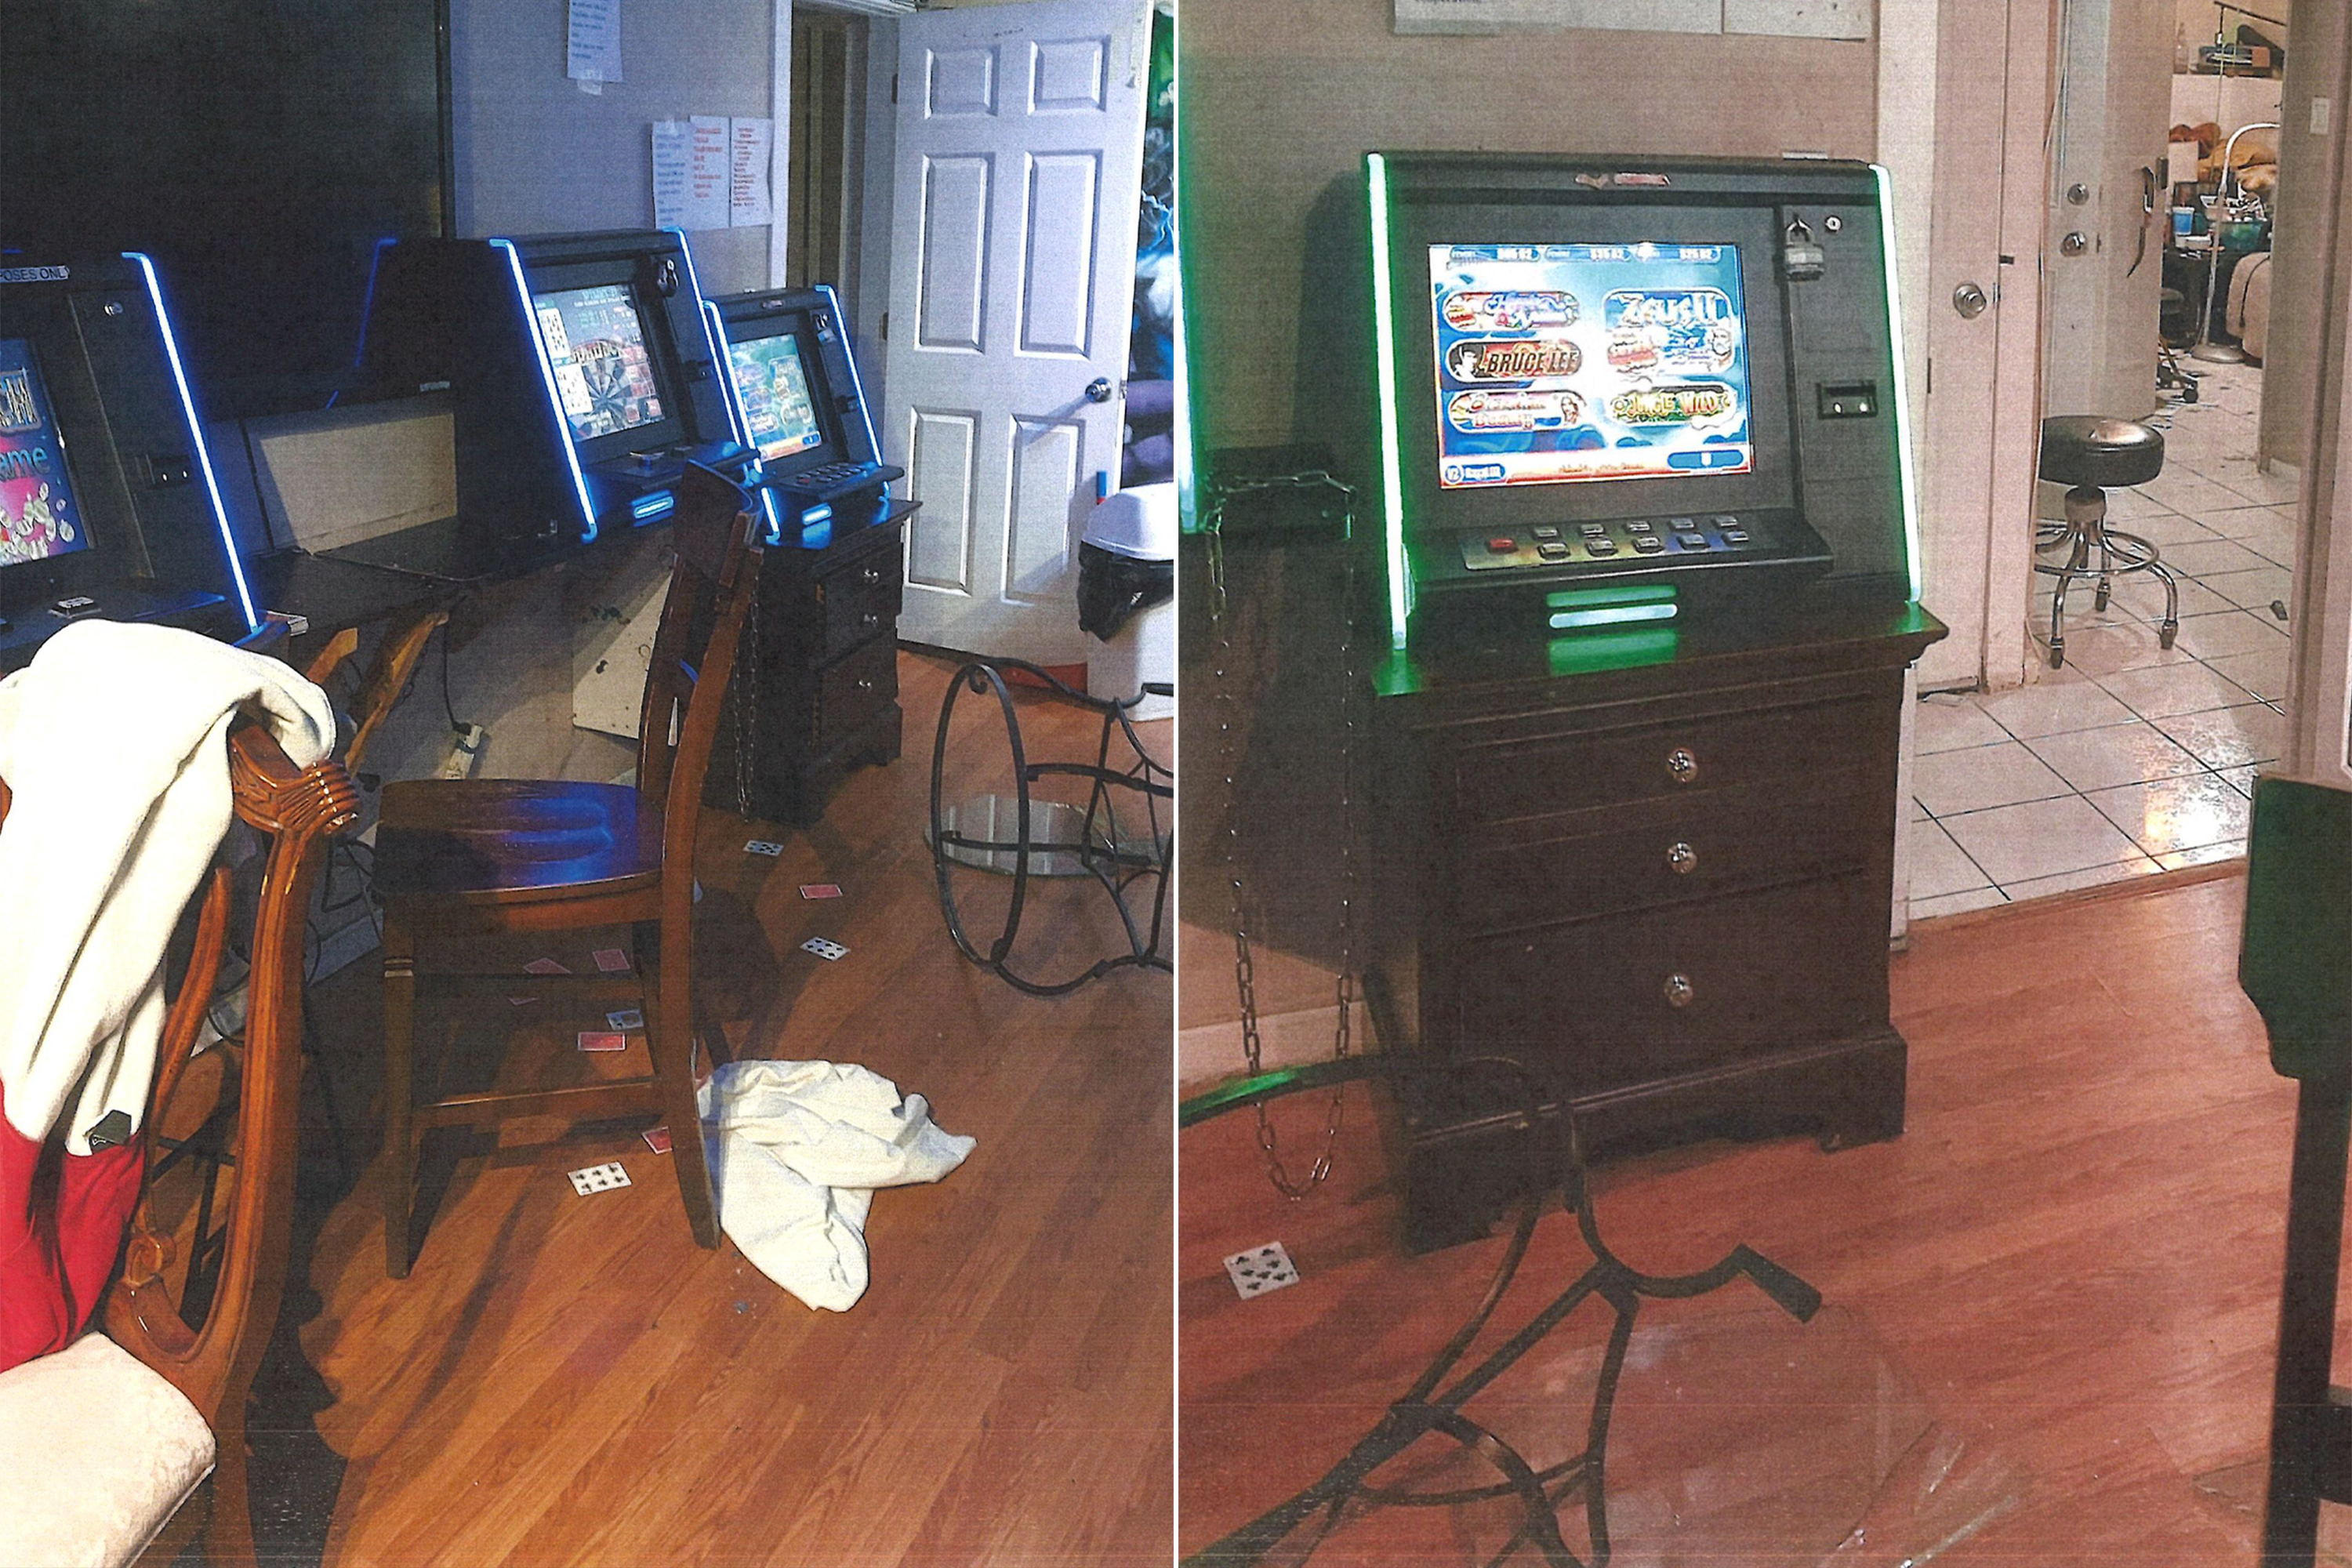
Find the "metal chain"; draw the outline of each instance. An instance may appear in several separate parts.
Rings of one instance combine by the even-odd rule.
[[[739,816],[751,817],[751,785],[754,744],[752,714],[765,708],[763,694],[757,691],[761,660],[760,632],[760,608],[764,591],[764,581],[754,579],[741,635],[745,645],[739,656],[733,696],[736,756],[736,806]],[[747,566],[761,578],[761,557],[755,555]]]
[[[1328,489],[1340,496],[1344,531],[1351,542],[1344,555],[1341,713],[1344,733],[1341,755],[1341,894],[1339,924],[1340,963],[1336,987],[1337,1013],[1335,1058],[1349,1056],[1357,984],[1353,951],[1353,906],[1355,889],[1354,775],[1359,703],[1355,631],[1354,489],[1324,469],[1241,480],[1219,487],[1210,498],[1204,521],[1211,586],[1210,624],[1215,644],[1214,685],[1220,768],[1225,792],[1224,858],[1232,910],[1244,1051],[1250,1075],[1261,1073],[1263,1043],[1256,995],[1253,943],[1244,912],[1245,892],[1238,854],[1241,819],[1236,752],[1235,702],[1229,673],[1233,655],[1231,609],[1223,531],[1225,507],[1236,498],[1274,491]],[[1264,1102],[1256,1106],[1256,1138],[1272,1184],[1287,1198],[1297,1202],[1328,1178],[1344,1113],[1344,1089],[1335,1089],[1328,1109],[1320,1150],[1303,1177],[1291,1177],[1279,1152],[1278,1138]]]

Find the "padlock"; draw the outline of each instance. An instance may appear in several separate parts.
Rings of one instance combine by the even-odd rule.
[[[1786,230],[1781,258],[1783,274],[1787,280],[1794,282],[1816,280],[1824,275],[1826,268],[1826,254],[1822,246],[1814,240],[1811,228],[1800,218],[1792,218]]]

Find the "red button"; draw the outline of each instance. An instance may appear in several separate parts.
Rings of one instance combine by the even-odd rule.
[[[1504,554],[1515,552],[1518,547],[1516,539],[1506,536],[1490,537],[1486,544],[1491,553]]]

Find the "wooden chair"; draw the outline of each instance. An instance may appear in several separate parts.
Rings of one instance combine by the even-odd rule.
[[[666,1116],[687,1217],[700,1247],[719,1245],[718,1215],[696,1109],[691,928],[694,852],[706,773],[756,574],[745,498],[732,484],[708,469],[689,465],[672,524],[677,562],[655,641],[642,707],[636,785],[496,779],[395,781],[384,786],[373,885],[383,905],[387,1267],[394,1279],[409,1273],[419,1141],[429,1128],[491,1126],[509,1117],[556,1115],[592,1121],[648,1110]],[[493,994],[528,988],[642,1003],[653,1071],[647,1078],[548,1089],[458,1093],[415,1104],[415,1007],[422,976]],[[467,969],[420,970],[419,953],[460,952],[489,937],[625,925],[633,927],[635,972],[616,976],[541,976]]]
[[[218,866],[201,889],[191,960],[167,1012],[147,1123],[149,1186],[133,1215],[119,1276],[99,1314],[102,1331],[0,1376],[0,1468],[38,1478],[39,1508],[0,1510],[0,1561],[170,1563],[202,1528],[211,1563],[244,1564],[255,1562],[247,1483],[246,1404],[276,1323],[289,1266],[298,1148],[304,937],[312,889],[331,838],[358,820],[359,798],[341,765],[332,760],[298,771],[259,722],[241,719],[229,732],[235,814],[268,844],[251,941],[241,1069],[190,1073],[200,1029],[215,1002],[232,917],[230,869]],[[205,1121],[204,1107],[182,1102],[200,1079],[235,1110],[227,1149],[234,1180],[216,1247],[160,1214],[151,1182],[172,1157],[163,1130]],[[199,1308],[187,1264],[200,1249],[212,1257]],[[188,1506],[210,1471],[209,1508]]]
[[[373,736],[401,697],[433,634],[449,620],[449,608],[437,604],[418,611],[387,634],[362,679],[350,708],[354,729],[343,747],[343,763],[348,773],[357,774]],[[334,635],[305,670],[306,678],[322,687],[358,651],[358,629],[346,627]]]

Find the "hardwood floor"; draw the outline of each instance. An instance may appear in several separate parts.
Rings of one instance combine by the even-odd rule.
[[[1594,1182],[1603,1234],[1634,1266],[1664,1272],[1702,1267],[1742,1241],[1813,1282],[1832,1307],[1805,1334],[1843,1317],[1973,1454],[2022,1479],[2010,1510],[1934,1559],[1940,1564],[2099,1565],[2252,1562],[2260,1498],[2264,1448],[2294,1091],[2269,1070],[2263,1030],[2234,983],[2242,875],[1921,930],[1893,968],[1896,1021],[1912,1043],[1908,1131],[1898,1141],[1827,1154],[1802,1137],[1654,1152],[1604,1164]],[[1499,1240],[1419,1259],[1400,1255],[1373,1106],[1352,1102],[1336,1178],[1324,1193],[1293,1206],[1267,1188],[1245,1113],[1186,1131],[1180,1141],[1181,1545],[1194,1551],[1319,1476],[1411,1380],[1484,1288]],[[1513,1327],[1587,1260],[1569,1216],[1549,1215],[1501,1321]],[[1634,1345],[1759,1315],[1763,1298],[1738,1284],[1701,1301],[1646,1305]],[[1790,1541],[1683,1542],[1684,1556],[1655,1557],[1622,1530],[1617,1563],[1816,1563]],[[1245,1302],[1234,1298],[1220,1258],[1278,1237],[1300,1263],[1303,1284]],[[1376,1532],[1381,1563],[1469,1561],[1428,1510]],[[1772,1464],[1733,1453],[1715,1473],[1687,1477],[1686,1503],[1712,1485],[1771,1486]],[[1286,1145],[1310,1143],[1324,1110],[1300,1097],[1281,1116]],[[1747,1419],[1736,1381],[1694,1418],[1718,1426]],[[1783,1388],[1762,1426],[1825,1419]],[[1574,1318],[1561,1337],[1597,1344],[1606,1315]],[[1880,1530],[1871,1544],[1890,1564],[1903,1547]],[[1775,1387],[1760,1364],[1745,1386]]]
[[[629,1126],[530,1128],[454,1158],[409,1280],[387,1279],[373,1171],[307,1216],[301,1245],[312,1301],[289,1300],[257,1452],[291,1455],[330,1484],[293,1490],[263,1529],[284,1558],[341,1565],[974,1564],[1156,1564],[1167,1561],[1171,1491],[1170,977],[1128,969],[1056,1002],[1025,997],[957,956],[942,926],[925,837],[932,731],[950,667],[912,654],[900,659],[907,754],[896,766],[856,774],[818,827],[797,834],[719,816],[699,856],[703,974],[737,1054],[859,1062],[928,1097],[944,1128],[979,1140],[968,1163],[940,1184],[879,1193],[868,1228],[874,1282],[849,1313],[814,1312],[761,1277],[729,1243],[708,1254],[692,1246],[670,1171]],[[361,1121],[379,1031],[372,963],[320,985],[315,1009],[346,1113]],[[1049,968],[1071,970],[1121,945],[1107,900],[1092,885],[1037,888],[1023,931]],[[496,1030],[524,1019],[514,1058],[600,1072],[642,1068],[626,1058],[578,1058],[572,1032],[603,1025],[492,1000]],[[1049,704],[1029,703],[1024,729],[1032,757],[1092,755],[1092,729]],[[950,796],[984,784],[1003,742],[977,729],[950,742]],[[565,1171],[621,1159],[635,1184],[583,1199]],[[831,964],[798,950],[812,934],[845,942],[850,956]],[[799,884],[841,884],[840,901],[803,901]],[[744,854],[753,837],[785,842],[780,861]],[[495,1060],[459,1036],[459,1072]],[[555,954],[583,973],[597,940]]]

